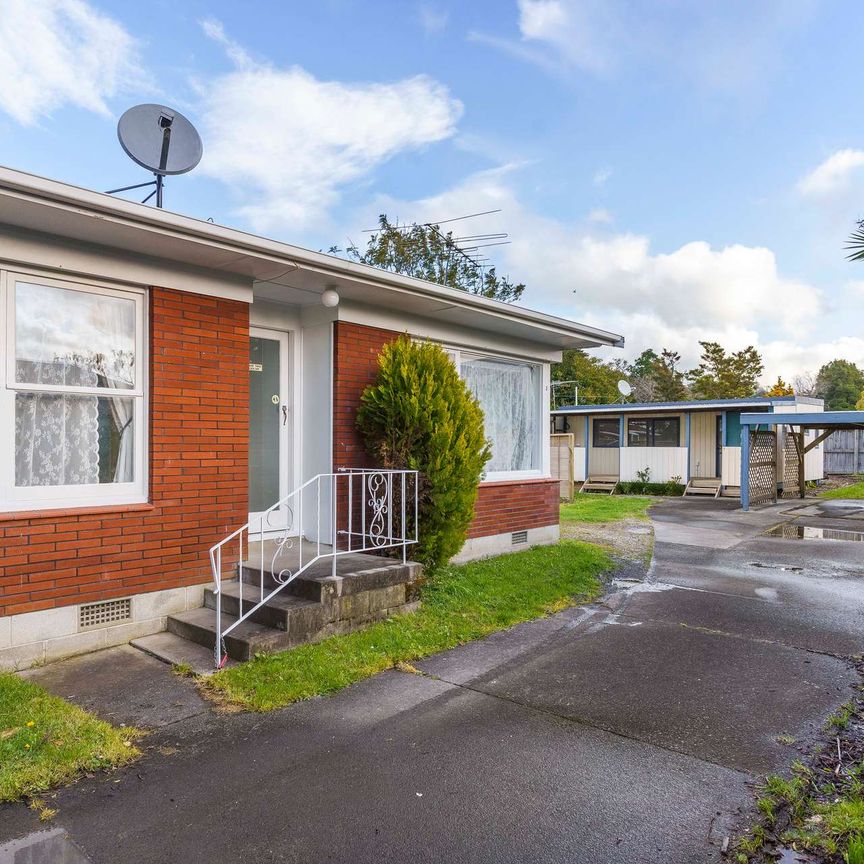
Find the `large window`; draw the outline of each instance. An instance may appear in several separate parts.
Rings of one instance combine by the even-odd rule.
[[[542,367],[536,364],[521,362],[457,351],[451,351],[461,375],[478,400],[484,413],[486,437],[491,441],[492,456],[486,467],[486,478],[492,480],[515,475],[536,474],[542,471],[542,454],[541,435],[543,411],[542,390]]]
[[[133,290],[119,290],[4,273],[6,353],[3,395],[5,416],[15,419],[0,432],[3,455],[0,464],[1,509],[27,509],[38,506],[75,506],[144,500],[144,435],[145,431],[143,341],[144,294]]]
[[[659,418],[631,418],[628,422],[628,447],[680,447],[680,417],[661,417]]]
[[[620,421],[616,418],[595,418],[593,422],[593,447],[598,448],[616,448],[620,447]]]

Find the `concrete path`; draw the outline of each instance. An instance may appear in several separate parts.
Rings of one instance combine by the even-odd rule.
[[[861,512],[795,511],[789,504],[743,515],[728,501],[671,501],[655,507],[656,558],[647,582],[620,583],[604,605],[564,612],[419,663],[423,675],[391,671],[335,695],[267,715],[215,714],[178,678],[161,691],[156,679],[171,674],[142,655],[125,685],[155,726],[145,759],[125,771],[84,781],[56,795],[56,829],[63,829],[90,862],[381,862],[693,862],[721,860],[720,846],[752,805],[752,782],[762,773],[786,768],[834,709],[849,698],[857,676],[844,657],[860,652],[864,608],[863,543],[760,537],[761,531],[783,521],[861,528]],[[38,671],[43,684],[97,708],[108,678],[85,688],[57,666]],[[21,805],[0,808],[0,864],[4,842],[36,830],[35,816]],[[134,713],[108,700],[110,719],[136,722]],[[779,735],[795,737],[796,746],[781,745]]]

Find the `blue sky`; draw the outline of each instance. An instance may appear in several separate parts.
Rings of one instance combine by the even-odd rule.
[[[461,224],[465,232],[507,230],[514,241],[495,253],[499,269],[527,283],[524,304],[625,333],[630,357],[646,346],[677,348],[689,364],[698,358],[698,339],[715,339],[733,349],[755,342],[766,358],[766,379],[779,373],[789,379],[840,355],[864,365],[864,266],[844,261],[842,243],[864,208],[864,114],[859,107],[857,75],[864,10],[854,4],[803,0],[736,2],[589,0],[476,0],[472,3],[330,0],[316,2],[110,2],[106,0],[0,0],[0,164],[101,190],[146,179],[115,142],[115,121],[125,108],[140,101],[164,102],[186,113],[203,133],[206,156],[194,174],[168,181],[166,204],[170,209],[316,248],[361,241],[381,211],[404,220],[437,220],[500,207],[503,213]]]

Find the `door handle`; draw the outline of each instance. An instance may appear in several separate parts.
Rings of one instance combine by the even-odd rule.
[[[280,407],[282,408],[283,426],[286,425],[287,421],[288,411],[287,405],[284,404]]]

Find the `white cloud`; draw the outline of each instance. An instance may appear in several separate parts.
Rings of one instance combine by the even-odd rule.
[[[805,27],[815,6],[814,0],[765,0],[758,4],[731,0],[725,4],[687,3],[665,4],[634,4],[628,0],[518,0],[518,39],[474,32],[469,37],[537,65],[553,75],[566,76],[576,71],[606,77],[624,67],[661,65],[686,74],[687,79],[708,89],[753,98],[783,65],[783,49],[789,36]]]
[[[828,198],[847,192],[854,176],[864,165],[864,150],[850,149],[842,149],[832,154],[813,170],[798,182],[798,191],[805,195],[816,198]]]
[[[609,36],[619,31],[617,15],[614,5],[606,0],[579,0],[573,3],[566,0],[519,0],[519,27],[523,39],[530,42],[541,42],[553,46],[569,63],[595,73],[605,71],[614,63],[614,53],[611,49]]]
[[[439,218],[441,213],[475,212],[501,208],[503,212],[471,222],[473,232],[510,231],[512,243],[497,252],[499,271],[527,284],[524,304],[623,334],[627,341],[626,356],[633,357],[646,347],[669,347],[681,352],[686,366],[698,362],[700,340],[716,340],[732,351],[754,344],[766,353],[766,378],[781,373],[787,378],[814,365],[822,356],[847,356],[860,361],[864,342],[854,339],[830,340],[820,331],[819,342],[805,350],[811,332],[822,322],[823,298],[818,288],[781,272],[773,252],[767,248],[735,244],[718,248],[698,239],[666,252],[654,250],[648,237],[629,233],[598,234],[583,221],[567,223],[540,215],[523,206],[514,190],[512,175],[519,167],[511,165],[497,170],[479,173],[438,196],[411,203],[380,199],[361,218],[368,221],[377,212],[397,212],[416,221]]]
[[[449,14],[447,10],[438,8],[424,2],[419,8],[419,12],[420,22],[424,30],[431,35],[439,35],[445,31],[449,22]]]
[[[796,375],[806,371],[816,372],[825,364],[834,359],[845,359],[864,367],[864,339],[856,336],[839,336],[835,338],[804,344],[795,341],[782,339],[768,341],[760,346],[766,368],[764,379],[772,379],[781,374],[788,382]]]
[[[689,242],[669,252],[654,252],[648,237],[626,233],[599,236],[577,224],[569,224],[538,215],[523,206],[507,180],[517,166],[507,166],[501,170],[478,173],[445,194],[419,203],[419,212],[468,212],[502,207],[498,222],[484,223],[483,230],[509,230],[513,243],[502,248],[503,264],[529,286],[525,302],[564,312],[598,309],[608,312],[654,314],[672,326],[752,327],[755,322],[769,322],[795,333],[803,333],[822,308],[821,292],[804,282],[781,274],[772,250],[736,244],[716,249],[704,241]]]
[[[229,183],[241,198],[241,211],[257,230],[308,227],[335,203],[343,186],[357,181],[400,152],[415,150],[453,136],[463,105],[451,96],[446,87],[428,76],[420,75],[391,83],[348,83],[318,80],[300,67],[279,68],[252,60],[242,48],[227,39],[219,22],[209,21],[203,24],[206,34],[223,44],[236,67],[230,72],[200,85],[202,122],[206,145],[202,170]]]
[[[707,322],[703,325],[684,328],[670,325],[658,316],[649,314],[624,315],[614,312],[605,316],[595,313],[585,321],[625,335],[627,343],[624,356],[633,358],[646,348],[666,347],[678,352],[682,358],[680,368],[687,369],[699,364],[700,341],[716,341],[732,352],[754,344],[763,358],[764,367],[762,382],[769,385],[780,375],[789,383],[797,375],[810,371],[815,373],[823,365],[833,359],[846,359],[864,367],[864,339],[854,336],[840,336],[813,342],[782,338],[764,338],[758,327],[734,326],[719,327]],[[605,348],[598,353],[606,360],[622,356],[621,352]]]
[[[83,0],[0,0],[0,108],[21,124],[31,125],[65,104],[108,115],[109,111],[106,100],[126,90],[142,85],[146,79],[139,62],[136,41],[119,23],[97,11]]]
[[[607,210],[603,208],[598,208],[590,211],[587,218],[591,222],[603,224],[611,224],[614,220],[612,214]]]

